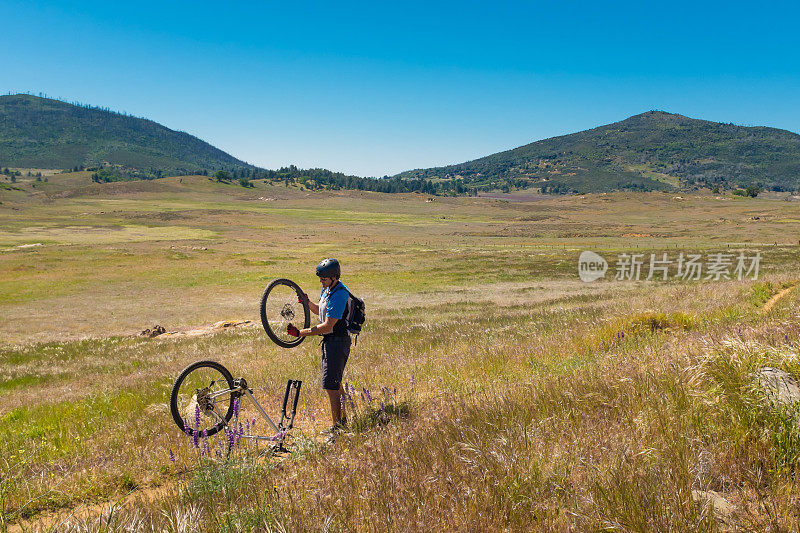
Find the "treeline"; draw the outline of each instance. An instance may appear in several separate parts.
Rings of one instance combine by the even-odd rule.
[[[149,180],[165,177],[161,171],[149,172],[136,169],[129,169],[117,167],[90,167],[85,170],[94,171],[91,177],[92,181],[98,183],[105,183],[121,181],[126,181]]]
[[[229,174],[232,180],[241,180],[266,180],[273,183],[282,182],[286,185],[295,184],[310,190],[358,190],[389,193],[400,193],[417,192],[435,195],[477,195],[477,189],[466,186],[462,180],[449,180],[436,182],[423,179],[404,179],[396,177],[370,178],[355,176],[320,168],[308,169],[301,169],[294,165],[275,170],[261,169],[256,168],[235,170]]]
[[[42,99],[47,99],[69,104],[78,107],[90,110],[95,110],[126,117],[139,118],[146,120],[146,118],[130,114],[124,111],[119,111],[113,110],[107,107],[93,105],[77,101],[69,101],[59,97],[50,96],[45,93],[41,92],[35,94],[29,91],[25,91],[20,93],[13,93],[11,90],[5,93],[6,96],[13,96],[16,94],[23,94],[29,96],[35,96]]]

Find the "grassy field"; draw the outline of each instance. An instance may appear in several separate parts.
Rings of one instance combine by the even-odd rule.
[[[259,183],[252,189],[216,183],[200,176],[127,183],[91,184],[87,173],[51,175],[46,183],[22,179],[0,194],[0,530],[118,531],[585,530],[796,530],[800,525],[797,474],[800,458],[800,430],[792,414],[766,408],[751,376],[759,367],[774,366],[800,375],[797,291],[788,292],[765,313],[762,306],[779,291],[798,283],[800,205],[778,196],[743,199],[708,194],[624,193],[569,197],[437,198],[357,192],[312,192]],[[346,284],[367,302],[368,326],[352,353],[345,378],[351,386],[351,429],[331,446],[320,446],[318,434],[327,427],[326,400],[318,386],[319,347],[312,339],[289,351],[274,346],[259,327],[239,328],[198,337],[137,337],[139,331],[159,323],[170,332],[231,319],[258,320],[258,298],[270,279],[288,276],[312,293],[319,287],[312,267],[328,255],[341,259]],[[170,384],[183,367],[199,359],[218,360],[251,384],[273,413],[289,377],[305,382],[290,456],[271,460],[244,446],[227,461],[199,452],[171,421],[167,406]],[[577,276],[578,254],[587,248],[611,259],[622,253],[762,254],[759,280],[615,282],[614,278],[582,283]]]

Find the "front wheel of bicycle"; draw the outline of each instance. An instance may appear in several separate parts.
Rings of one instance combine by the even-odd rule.
[[[198,361],[186,367],[175,380],[170,397],[170,411],[177,426],[188,435],[211,436],[227,425],[234,413],[236,395],[233,390],[234,385],[232,375],[222,364],[214,361]]]
[[[285,348],[291,348],[297,346],[303,341],[305,337],[292,337],[286,331],[288,325],[292,324],[300,329],[308,328],[310,324],[310,310],[307,302],[302,304],[298,302],[304,292],[297,284],[287,279],[275,279],[264,290],[260,304],[260,313],[262,324],[269,338],[278,345]]]

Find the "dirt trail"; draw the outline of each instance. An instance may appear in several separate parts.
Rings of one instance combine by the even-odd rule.
[[[794,282],[792,285],[783,289],[769,299],[762,307],[759,312],[762,314],[766,314],[773,308],[775,304],[797,287],[800,286],[800,282]]]
[[[20,522],[10,525],[8,529],[8,533],[19,533],[33,531],[56,531],[70,522],[74,523],[89,520],[94,517],[109,516],[112,512],[116,513],[119,509],[138,502],[144,503],[151,502],[164,496],[176,488],[176,483],[167,483],[159,486],[136,489],[123,496],[99,503],[81,504],[72,508],[46,512],[29,521]]]
[[[258,325],[250,320],[236,319],[220,321],[210,325],[184,328],[173,331],[167,331],[162,327],[158,325],[143,330],[138,336],[163,338],[174,337],[194,337],[207,335],[225,330],[244,327],[254,327]]]

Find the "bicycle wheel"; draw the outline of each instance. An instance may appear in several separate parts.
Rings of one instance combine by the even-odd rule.
[[[298,303],[298,298],[304,293],[297,284],[287,279],[274,279],[266,288],[263,293],[260,304],[260,313],[262,324],[267,334],[273,342],[284,348],[289,348],[297,346],[303,341],[305,337],[294,337],[287,334],[286,329],[290,323],[301,329],[310,327],[310,310],[307,303],[303,304]]]
[[[210,436],[221,430],[232,418],[234,410],[233,378],[228,370],[216,361],[198,361],[188,366],[179,374],[172,388],[170,399],[170,410],[175,422],[181,430],[191,436],[197,433],[201,435]]]

